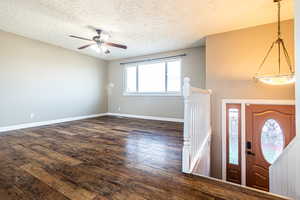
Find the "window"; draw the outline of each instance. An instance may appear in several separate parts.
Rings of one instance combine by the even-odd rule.
[[[268,119],[265,123],[262,129],[261,136],[261,147],[263,155],[266,161],[270,163],[271,164],[273,164],[278,157],[279,157],[283,150],[285,144],[283,131],[277,121],[273,119]]]
[[[233,182],[239,184],[241,184],[241,105],[239,104],[226,104],[226,140],[226,144],[227,170],[227,181]]]
[[[228,126],[229,136],[229,162],[230,164],[239,165],[239,110],[235,108],[230,108],[229,111],[229,121]]]
[[[165,82],[166,78],[165,73],[166,75],[165,63],[155,63],[151,64],[145,64],[139,65],[138,76],[138,86],[139,90],[138,91],[142,93],[165,92]]]
[[[180,58],[175,60],[169,60],[156,62],[140,63],[132,65],[125,65],[125,87],[124,94],[127,95],[181,95],[181,62]]]
[[[126,69],[127,85],[126,83],[127,87],[127,92],[136,92],[137,81],[136,77],[137,77],[136,71],[137,67],[133,66],[135,67],[127,67]]]

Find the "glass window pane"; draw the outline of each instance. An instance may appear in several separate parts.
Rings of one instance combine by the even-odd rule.
[[[139,65],[138,74],[139,78],[138,82],[139,86],[139,92],[143,92],[147,93],[154,92],[165,92],[165,64],[166,63],[163,62],[159,63],[143,64]]]
[[[180,92],[181,88],[181,63],[178,59],[177,61],[172,61],[167,63],[168,77],[167,83],[168,89],[167,87],[168,92]]]
[[[134,66],[132,67],[127,67],[126,70],[126,92],[136,92],[136,67]]]
[[[235,108],[230,108],[232,109],[229,109],[229,148],[229,162],[230,164],[239,165],[239,110]]]
[[[274,162],[279,156],[282,152],[284,148],[285,141],[284,140],[284,135],[280,126],[277,122],[277,121],[273,119],[268,119],[265,123],[262,129],[261,138],[261,146],[264,157],[268,163],[273,164]]]

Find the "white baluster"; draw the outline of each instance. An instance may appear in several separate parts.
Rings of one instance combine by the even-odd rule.
[[[186,173],[191,173],[197,161],[202,154],[204,154],[203,151],[205,151],[206,157],[205,156],[202,158],[204,163],[202,167],[204,172],[207,176],[209,172],[210,160],[209,154],[210,144],[210,132],[209,134],[210,126],[210,97],[211,91],[205,90],[199,88],[195,88],[190,85],[190,79],[186,77],[184,80],[183,90],[184,102],[184,135],[183,156],[182,171]]]
[[[191,152],[190,133],[190,127],[191,109],[189,97],[190,95],[190,79],[188,78],[184,78],[183,92],[184,100],[184,140],[182,156],[182,171],[186,173],[190,173],[190,156]]]

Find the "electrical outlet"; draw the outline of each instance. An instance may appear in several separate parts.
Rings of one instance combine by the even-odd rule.
[[[33,119],[35,116],[35,114],[33,113],[30,114],[30,119]]]
[[[121,111],[121,107],[119,105],[118,110],[119,111]]]

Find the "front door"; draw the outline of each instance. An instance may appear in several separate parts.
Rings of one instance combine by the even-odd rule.
[[[262,190],[269,191],[269,168],[275,161],[284,149],[291,141],[295,136],[295,106],[285,105],[247,105],[246,109],[246,182],[247,186],[253,187]]]

